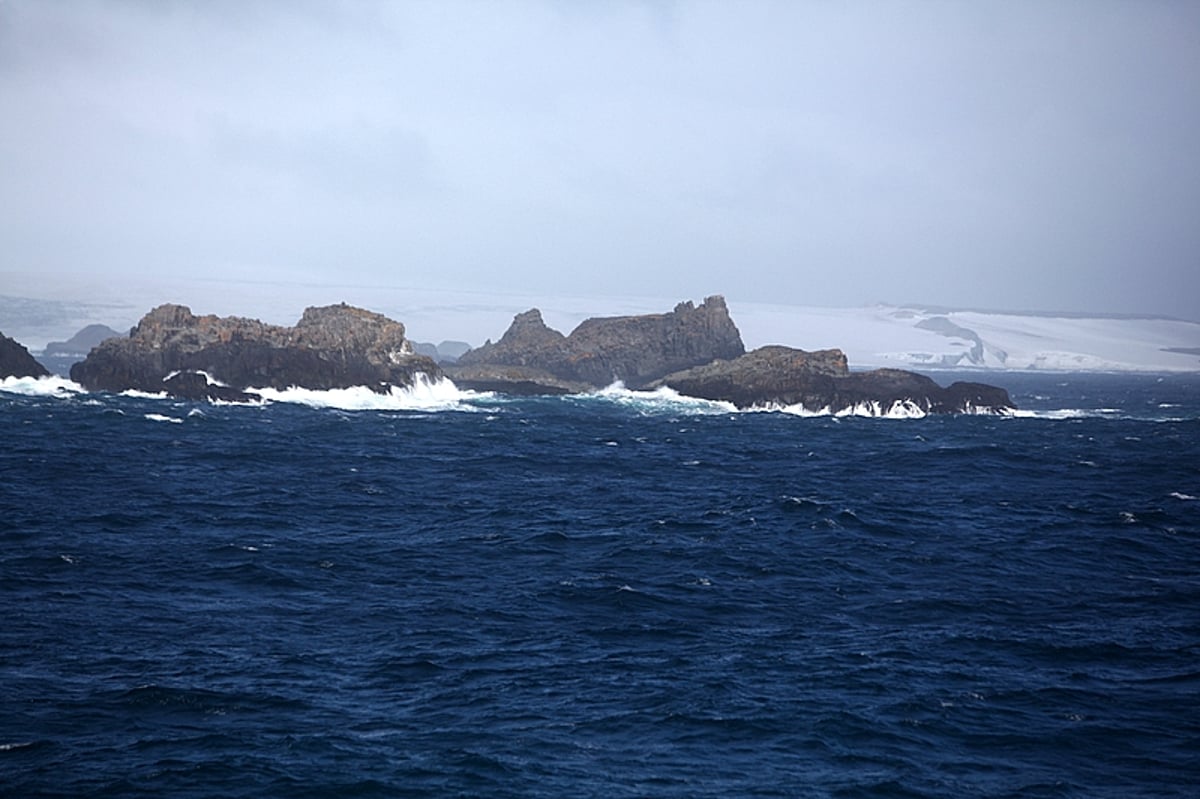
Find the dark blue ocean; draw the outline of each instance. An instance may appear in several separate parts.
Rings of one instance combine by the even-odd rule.
[[[1200,780],[1200,376],[994,375],[1023,409],[1019,417],[803,418],[618,391],[578,398],[435,397],[407,404],[310,394],[256,406],[204,405],[151,397],[55,392],[10,383],[0,394],[0,795],[7,797],[1197,797]]]

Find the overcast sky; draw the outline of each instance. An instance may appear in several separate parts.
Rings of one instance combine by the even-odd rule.
[[[0,294],[42,296],[86,286],[155,279],[231,281],[229,292],[254,291],[255,281],[597,297],[695,298],[722,292],[734,301],[843,306],[887,301],[1008,309],[1156,313],[1200,319],[1200,2],[426,2],[60,2],[0,0]]]

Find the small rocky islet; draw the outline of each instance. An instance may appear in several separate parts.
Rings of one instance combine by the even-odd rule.
[[[1004,389],[975,382],[956,382],[945,388],[923,375],[895,368],[852,372],[841,349],[807,351],[775,344],[747,352],[722,296],[710,296],[698,305],[683,301],[668,313],[586,319],[567,335],[548,327],[537,308],[518,314],[500,339],[465,352],[452,364],[441,364],[416,350],[402,323],[373,312],[344,304],[308,308],[294,327],[282,327],[247,318],[197,315],[184,305],[166,304],[149,311],[128,336],[105,339],[70,369],[70,378],[91,391],[141,390],[194,400],[245,401],[259,399],[253,389],[297,387],[320,390],[364,386],[382,392],[448,377],[460,388],[523,395],[572,394],[598,390],[619,381],[633,391],[670,388],[685,396],[728,402],[739,408],[796,406],[813,413],[1005,413],[1015,407]],[[29,355],[19,344],[4,339],[4,374],[15,374],[7,364],[17,362],[14,347]]]

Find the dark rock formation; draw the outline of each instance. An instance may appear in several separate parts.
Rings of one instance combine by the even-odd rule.
[[[133,389],[151,392],[167,391],[188,398],[240,398],[248,388],[297,388],[324,389],[367,386],[377,390],[411,385],[419,372],[438,379],[442,371],[430,358],[413,353],[402,324],[381,315],[343,304],[306,310],[296,326],[288,328],[237,317],[196,316],[183,305],[163,305],[149,312],[126,338],[105,340],[71,370],[71,378],[91,390],[119,391]]]
[[[653,387],[668,386],[682,394],[707,399],[730,402],[742,408],[768,404],[812,406],[828,397],[834,379],[849,375],[846,356],[838,349],[809,352],[782,346],[769,346],[754,350],[736,359],[715,362],[670,374],[655,383]]]
[[[669,373],[721,359],[734,358],[745,353],[740,334],[730,317],[723,297],[709,297],[698,308],[690,302],[680,303],[671,313],[586,319],[568,337],[546,326],[537,308],[517,315],[508,331],[497,343],[488,343],[461,356],[450,374],[463,387],[508,390],[500,387],[510,382],[531,391],[540,386],[553,393],[606,386],[618,380],[637,390]]]
[[[722,297],[716,295],[697,308],[689,302],[678,305],[672,313],[585,320],[568,337],[548,327],[536,309],[519,314],[501,339],[464,354],[448,373],[461,387],[521,394],[575,393],[602,387],[621,379],[631,390],[667,386],[687,396],[729,402],[741,408],[798,405],[811,412],[918,413],[998,412],[1013,407],[1005,390],[979,384],[957,383],[944,389],[928,378],[911,372],[887,369],[852,374],[841,350],[809,352],[782,346],[769,346],[747,353]]]
[[[25,347],[16,341],[0,333],[0,379],[7,377],[44,377],[50,374],[29,352]]]
[[[776,406],[800,406],[811,412],[845,413],[857,411],[885,414],[897,408],[900,412],[943,413],[1001,413],[1014,407],[1003,389],[976,383],[957,382],[944,389],[928,377],[903,370],[885,369],[863,372],[849,372],[844,354],[839,349],[810,352],[779,346],[759,348],[732,361],[720,361],[671,374],[656,382],[655,386],[668,386],[685,395],[731,403],[740,408]]]

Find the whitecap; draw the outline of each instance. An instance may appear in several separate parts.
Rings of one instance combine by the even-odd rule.
[[[1025,409],[1018,409],[1013,411],[1008,415],[1014,418],[1032,418],[1052,420],[1064,420],[1088,418],[1096,415],[1094,411],[1082,409],[1031,410]]]
[[[83,386],[68,379],[58,376],[53,375],[45,377],[6,377],[0,380],[0,391],[27,396],[62,397],[86,392]]]
[[[155,413],[150,413],[143,415],[147,420],[179,424],[183,424],[183,419]]]
[[[897,400],[886,406],[878,401],[865,401],[834,411],[828,405],[814,411],[801,404],[781,406],[763,406],[761,410],[778,411],[803,418],[826,417],[838,418],[855,417],[899,419],[915,419],[924,418],[927,414],[921,407],[911,400]]]
[[[1180,492],[1172,492],[1168,495],[1171,497],[1183,501],[1194,501],[1198,498],[1196,496],[1190,495]]]
[[[228,387],[228,384],[214,377],[206,371],[202,370],[175,370],[170,372],[161,379],[165,383],[182,374],[195,374],[204,377],[207,385],[221,387]]]
[[[621,381],[617,381],[602,389],[582,395],[585,400],[600,399],[630,408],[644,414],[657,413],[666,413],[692,415],[711,415],[733,413],[739,410],[732,403],[685,396],[668,387],[661,387],[651,391],[629,390]]]
[[[423,374],[417,374],[413,385],[406,388],[391,386],[385,394],[364,386],[324,390],[318,390],[295,387],[281,390],[270,388],[254,388],[246,390],[270,402],[299,404],[311,407],[353,411],[371,410],[380,411],[396,410],[411,411],[480,410],[468,402],[490,396],[460,389],[449,379],[430,380]]]

